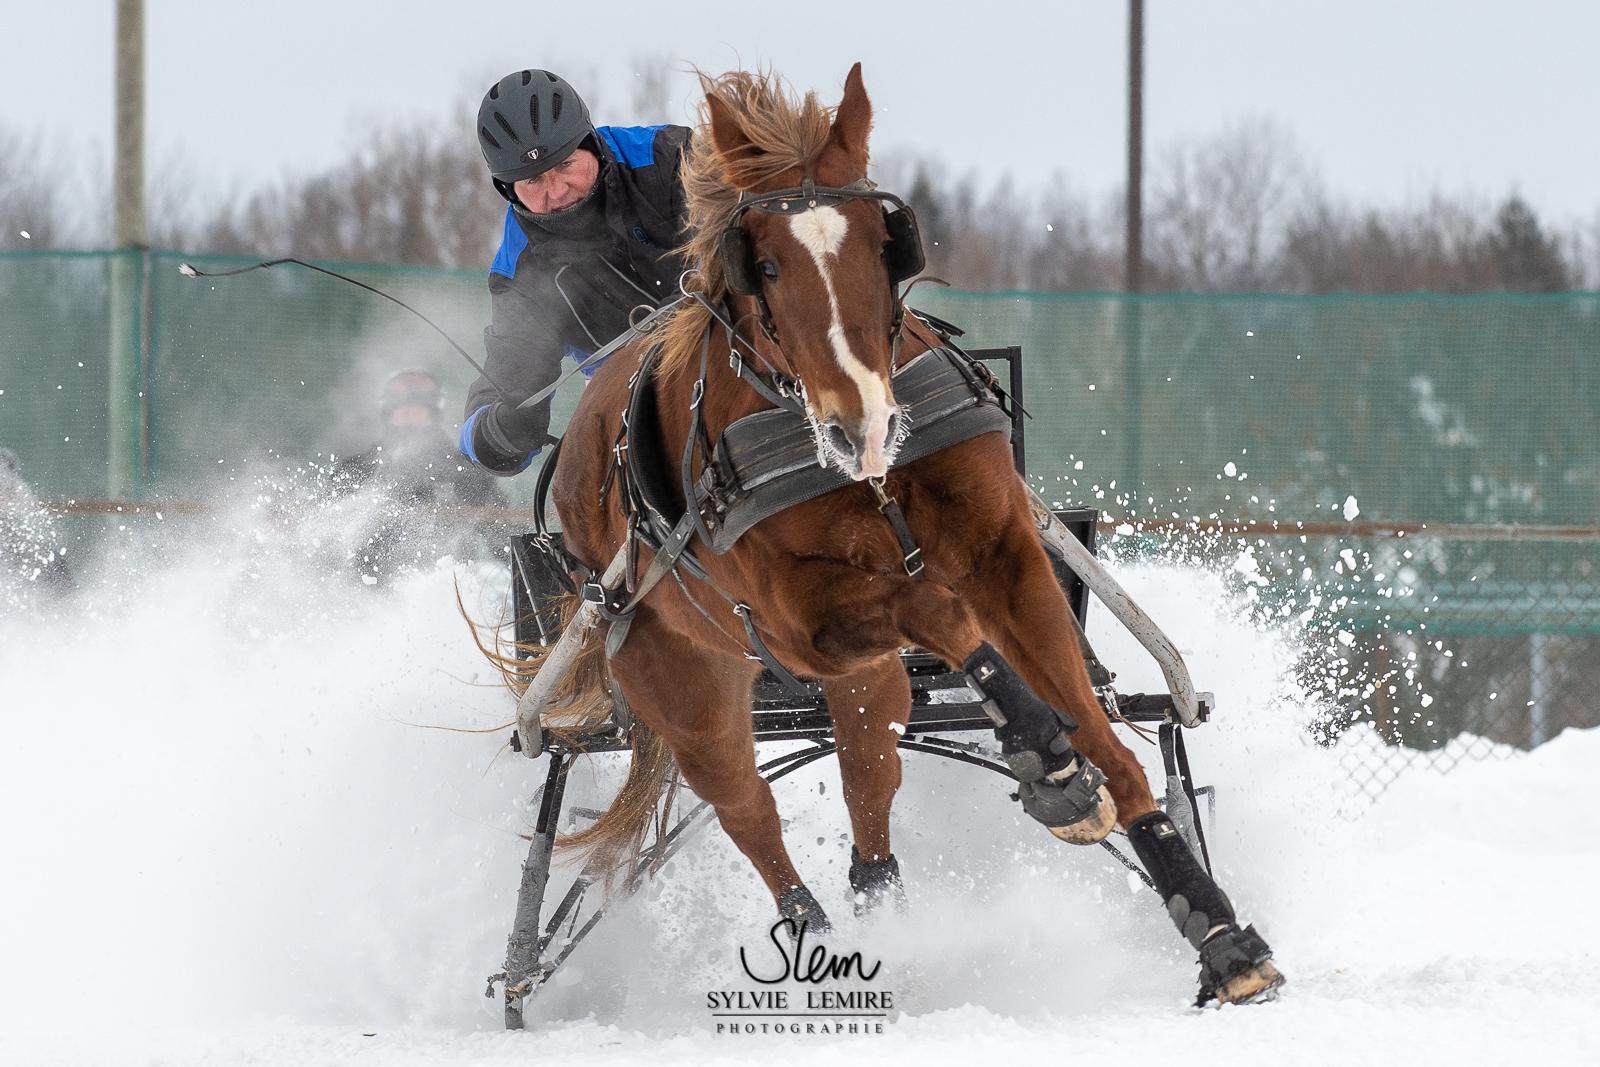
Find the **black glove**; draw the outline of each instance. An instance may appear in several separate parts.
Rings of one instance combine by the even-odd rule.
[[[525,468],[532,457],[549,441],[550,406],[547,401],[527,408],[518,408],[503,401],[494,402],[474,420],[472,436],[473,453],[480,465],[495,473],[514,474]]]

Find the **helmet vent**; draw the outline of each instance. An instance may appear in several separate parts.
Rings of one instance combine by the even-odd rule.
[[[552,122],[555,123],[559,122],[563,104],[563,95],[558,92],[552,94]]]
[[[491,100],[498,100],[500,95],[499,90],[499,86],[497,83],[489,89],[488,95]]]
[[[523,70],[521,73],[521,84],[525,86],[529,85],[532,79],[532,72],[529,70]]]
[[[493,114],[496,122],[509,138],[515,143],[520,146],[522,142],[515,132],[513,128],[505,118],[496,110]]]
[[[550,72],[546,71],[545,74],[549,81],[553,83],[559,81],[559,78],[554,74]]]
[[[501,149],[501,144],[497,141],[486,127],[480,125],[479,132],[480,137],[497,150]]]
[[[539,98],[537,92],[529,97],[529,115],[531,128],[536,137],[539,132]]]

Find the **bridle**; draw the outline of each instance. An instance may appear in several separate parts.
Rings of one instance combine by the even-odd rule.
[[[771,343],[778,345],[777,329],[768,306],[749,237],[742,227],[743,216],[750,211],[792,216],[821,207],[836,207],[853,200],[877,200],[894,206],[884,214],[889,239],[883,254],[890,281],[893,310],[889,336],[897,356],[904,322],[904,308],[898,283],[918,274],[926,264],[914,212],[898,195],[878,190],[875,183],[865,177],[844,187],[818,187],[811,175],[804,176],[801,185],[759,194],[741,193],[718,238],[718,254],[729,293],[757,298],[762,332]]]

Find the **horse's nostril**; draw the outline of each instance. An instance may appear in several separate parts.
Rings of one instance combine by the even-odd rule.
[[[845,432],[842,427],[834,424],[829,424],[824,427],[832,445],[841,455],[852,456],[856,454],[857,448]]]

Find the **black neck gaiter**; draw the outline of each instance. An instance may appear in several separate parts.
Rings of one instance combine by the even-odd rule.
[[[605,216],[602,178],[598,175],[588,195],[580,202],[570,207],[547,214],[534,214],[517,204],[518,214],[532,225],[555,237],[584,242],[600,242],[608,240],[608,229]]]

